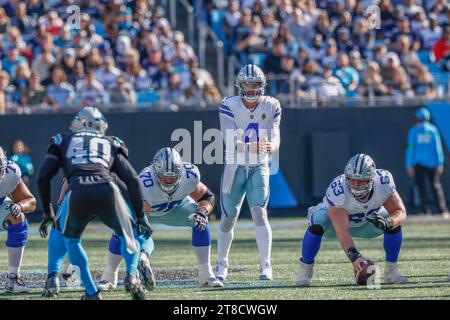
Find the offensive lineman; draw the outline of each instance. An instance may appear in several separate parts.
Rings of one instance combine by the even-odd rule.
[[[143,169],[139,176],[144,198],[144,210],[150,217],[151,221],[171,226],[187,226],[192,227],[192,244],[195,250],[199,267],[199,284],[203,287],[223,287],[222,283],[215,278],[210,262],[211,237],[208,221],[208,215],[212,212],[215,202],[215,196],[201,181],[201,174],[195,165],[182,161],[178,152],[174,149],[166,147],[159,150],[154,157],[151,165]],[[121,257],[118,253],[114,253],[115,242],[114,237],[110,241],[108,263],[99,286],[103,290],[110,290],[115,288],[117,284],[117,274],[119,265],[121,261]],[[150,251],[146,250],[141,255],[141,260],[148,260],[153,250],[153,245]]]
[[[107,123],[100,111],[93,107],[85,107],[81,111],[90,115],[84,118],[84,130],[64,136],[58,135],[53,139],[39,174],[38,181],[39,192],[43,203],[44,219],[40,228],[41,237],[47,236],[46,226],[51,223],[56,226],[55,216],[50,201],[50,181],[61,166],[64,170],[65,175],[69,183],[69,190],[67,196],[67,208],[60,219],[60,225],[71,263],[80,269],[80,276],[86,291],[81,299],[98,299],[102,298],[93,281],[89,268],[88,258],[81,244],[81,236],[86,226],[92,218],[97,217],[119,235],[121,240],[121,250],[127,265],[127,275],[124,282],[126,290],[131,293],[132,299],[146,299],[146,290],[141,284],[137,275],[137,265],[139,256],[140,246],[135,237],[136,231],[128,208],[110,173],[115,172],[120,179],[125,182],[129,191],[133,208],[137,216],[137,229],[142,233],[151,233],[151,227],[142,211],[142,195],[136,173],[126,158],[120,144],[104,134],[107,128]]]
[[[279,101],[272,97],[264,96],[264,88],[266,84],[266,78],[262,70],[255,65],[250,64],[243,67],[239,72],[236,78],[236,85],[239,90],[239,96],[227,97],[223,99],[219,110],[221,130],[226,146],[226,153],[225,166],[221,184],[221,219],[218,229],[217,241],[218,245],[217,262],[215,272],[217,279],[225,280],[228,274],[229,262],[229,253],[234,234],[234,226],[238,218],[245,195],[249,205],[256,232],[256,240],[260,257],[259,280],[272,280],[273,276],[270,256],[272,243],[272,233],[267,214],[267,206],[269,194],[269,163],[271,154],[279,149],[280,139],[279,125],[281,118],[281,109]]]
[[[15,293],[23,293],[29,291],[22,279],[20,279],[20,268],[24,251],[28,238],[28,223],[24,213],[29,213],[34,211],[36,207],[36,200],[22,180],[20,168],[14,162],[8,161],[5,153],[0,146],[0,205],[8,197],[15,202],[7,207],[8,211],[6,217],[2,216],[0,223],[2,224],[2,229],[7,231],[7,237],[6,244],[8,252],[8,272],[5,281],[5,288],[8,292]]]
[[[345,167],[344,173],[334,179],[328,188],[322,202],[314,207],[310,207],[308,211],[308,226],[302,244],[302,252],[296,284],[300,286],[309,286],[313,275],[314,260],[320,248],[322,237],[329,239],[338,239],[345,253],[353,265],[355,272],[362,271],[362,264],[366,258],[362,256],[356,248],[353,237],[358,238],[372,239],[384,234],[384,249],[386,253],[386,262],[384,272],[384,283],[402,284],[407,282],[407,278],[401,275],[397,265],[398,258],[402,243],[402,234],[401,225],[406,219],[406,209],[396,189],[393,177],[389,171],[381,169],[376,169],[375,163],[370,156],[363,154],[357,154],[350,159]]]

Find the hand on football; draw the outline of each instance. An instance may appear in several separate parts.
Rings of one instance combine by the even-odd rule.
[[[356,274],[357,274],[362,271],[363,271],[363,266],[367,260],[365,257],[361,256],[359,256],[353,263],[352,262],[355,273]]]

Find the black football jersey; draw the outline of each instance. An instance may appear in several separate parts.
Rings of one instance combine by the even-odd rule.
[[[71,189],[80,185],[88,185],[100,183],[105,183],[114,180],[111,173],[111,168],[118,154],[120,153],[127,157],[128,151],[122,141],[115,137],[101,135],[95,132],[83,131],[79,132],[64,135],[58,134],[52,138],[48,153],[56,157],[64,171],[64,175],[68,180]]]

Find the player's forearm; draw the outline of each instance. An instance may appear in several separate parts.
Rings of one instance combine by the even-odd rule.
[[[392,228],[395,228],[399,226],[405,222],[407,217],[406,211],[402,209],[396,209],[390,216],[393,222],[394,223]]]
[[[23,214],[24,213],[29,213],[35,211],[36,207],[36,199],[32,196],[27,198],[26,198],[16,202],[18,204],[21,206]]]
[[[200,201],[198,204],[198,208],[205,208],[207,211],[209,216],[213,210],[213,207],[210,202],[209,202],[205,200],[204,201]]]
[[[345,254],[347,255],[348,250],[352,247],[356,248],[356,246],[348,230],[347,231],[341,230],[336,230],[336,233],[339,240],[342,248]]]

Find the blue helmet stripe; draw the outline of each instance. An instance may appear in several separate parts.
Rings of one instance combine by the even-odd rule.
[[[360,156],[358,153],[356,160],[355,161],[354,170],[354,174],[356,174],[357,168],[359,162],[359,158]]]
[[[168,155],[167,148],[164,149],[165,153],[166,167],[168,170],[168,160],[169,156]]]
[[[361,161],[360,170],[359,168],[359,172],[362,176],[362,170],[364,162],[365,156],[366,155],[363,155]]]

